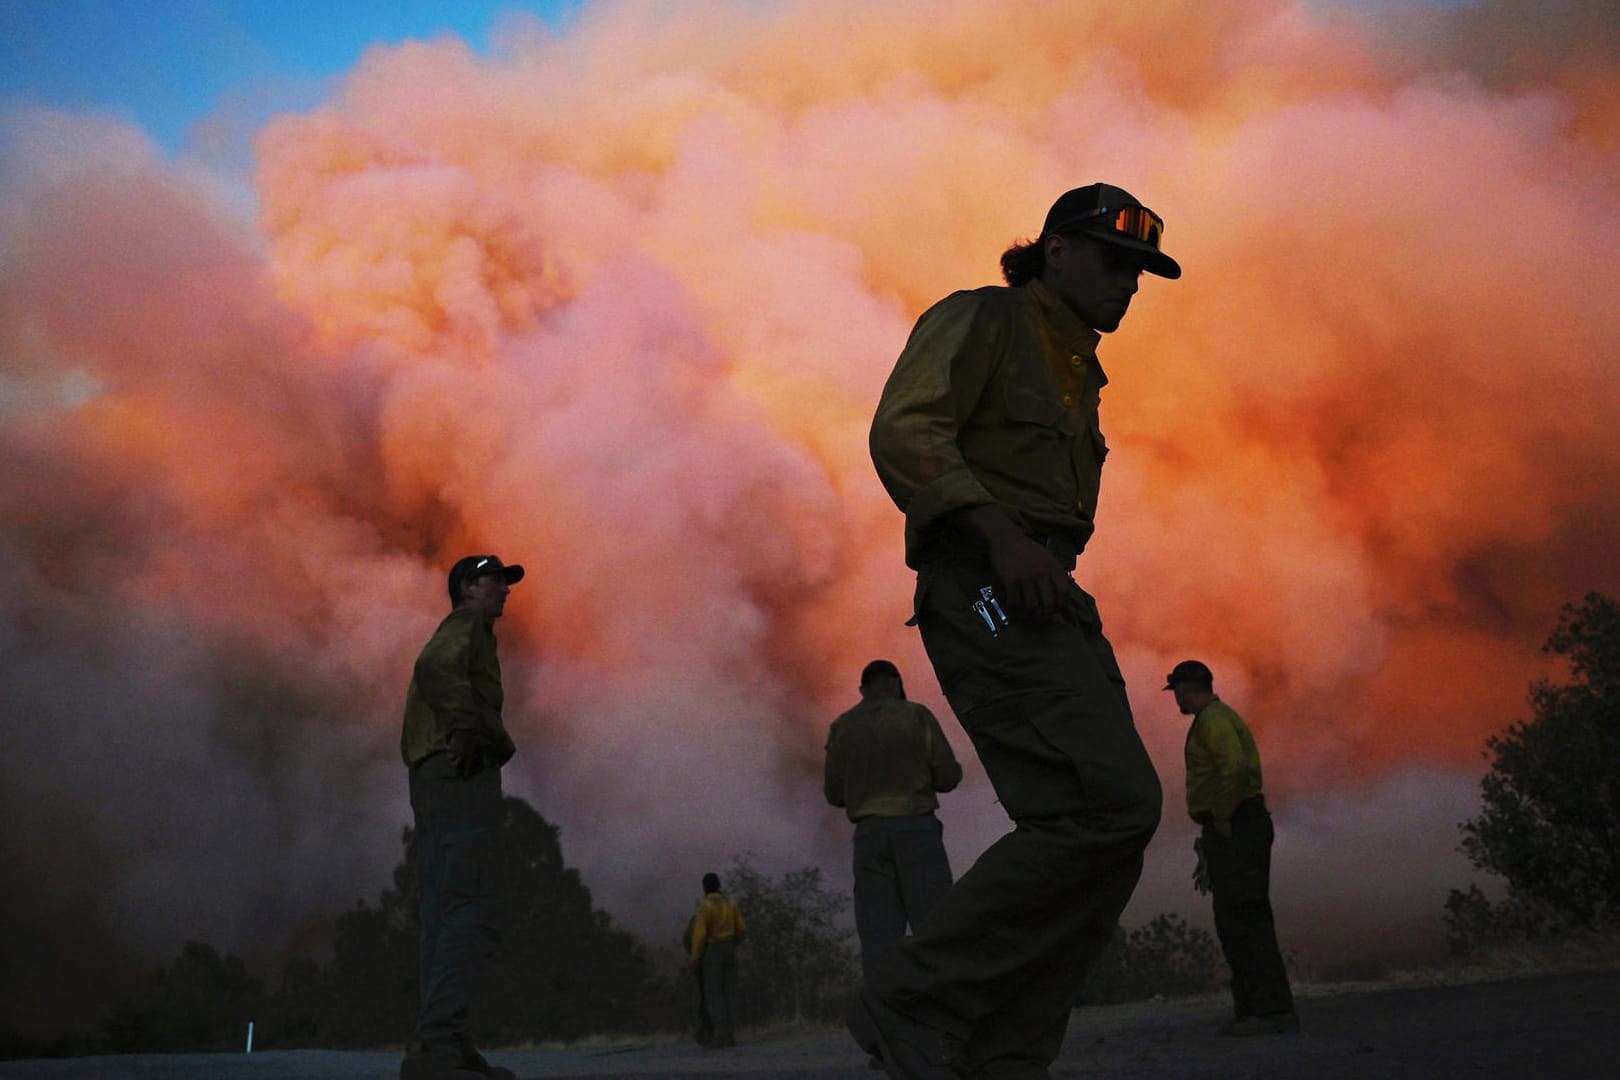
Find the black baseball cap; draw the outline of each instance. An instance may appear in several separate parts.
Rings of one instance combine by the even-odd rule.
[[[1139,255],[1144,270],[1167,279],[1179,278],[1182,272],[1178,263],[1160,249],[1164,227],[1163,219],[1122,188],[1099,182],[1065,192],[1055,201],[1047,215],[1040,238],[1042,242],[1052,233],[1084,233],[1111,244],[1129,249]]]
[[[525,572],[522,565],[506,565],[495,555],[471,555],[458,560],[450,570],[448,581],[450,596],[453,604],[460,602],[460,587],[467,581],[477,577],[494,574],[501,574],[508,585],[515,584],[523,578]]]
[[[1186,660],[1177,664],[1167,677],[1167,682],[1163,690],[1173,690],[1177,683],[1192,683],[1204,685],[1213,685],[1213,675],[1210,669],[1198,660]]]

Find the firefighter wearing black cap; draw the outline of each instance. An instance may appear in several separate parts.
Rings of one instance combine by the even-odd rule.
[[[1038,239],[1006,250],[1001,260],[1007,285],[954,293],[921,315],[884,389],[869,440],[878,475],[905,516],[906,562],[918,572],[914,616],[937,677],[1015,828],[989,848],[940,900],[922,926],[868,977],[848,1022],[852,1033],[897,1078],[1046,1078],[1086,971],[1107,941],[1140,876],[1143,852],[1159,821],[1163,793],[1130,713],[1125,684],[1092,598],[1073,579],[1077,558],[1092,534],[1106,445],[1097,414],[1104,375],[1095,346],[1121,324],[1144,272],[1175,279],[1181,267],[1161,250],[1163,221],[1122,188],[1097,183],[1067,192],[1052,205]]]
[[[1212,894],[1216,931],[1231,972],[1234,1018],[1221,1030],[1224,1035],[1257,1035],[1298,1031],[1297,1014],[1277,940],[1269,895],[1270,855],[1274,837],[1273,823],[1263,798],[1261,761],[1253,735],[1240,715],[1213,693],[1213,672],[1199,660],[1186,660],[1174,667],[1163,689],[1173,692],[1180,713],[1193,717],[1185,742],[1187,808],[1191,817],[1203,827],[1197,845],[1201,870],[1194,875]]]
[[[461,558],[449,572],[448,587],[452,608],[418,656],[407,692],[401,746],[409,777],[420,900],[420,1010],[415,1039],[400,1068],[401,1080],[512,1080],[513,1072],[488,1063],[472,1044],[468,1024],[473,984],[481,964],[491,956],[499,933],[494,882],[500,870],[503,806],[500,768],[514,755],[514,745],[502,721],[503,691],[493,623],[502,614],[510,587],[525,575],[522,565],[505,565],[492,554]]]

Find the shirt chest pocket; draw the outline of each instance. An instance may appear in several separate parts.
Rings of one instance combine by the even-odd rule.
[[[1029,427],[1024,433],[1027,437],[1066,441],[1076,434],[1073,418],[1061,402],[1035,388],[1010,383],[1004,390],[1004,407],[1009,424]]]
[[[1081,503],[1089,504],[1077,460],[1091,458],[1091,436],[1083,419],[1068,408],[1047,389],[1011,383],[1004,388],[1003,400],[1007,423],[1004,428],[1008,442],[1008,479],[1024,491],[1031,501],[1029,505],[1040,504],[1055,512],[1068,513]],[[1089,465],[1085,472],[1095,471]]]

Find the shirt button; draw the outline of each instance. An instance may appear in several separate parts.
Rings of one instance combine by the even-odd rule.
[[[1071,356],[1070,361],[1071,366],[1078,369],[1084,366],[1084,358],[1077,354]]]
[[[1072,408],[1075,403],[1075,396],[1072,394],[1065,394],[1062,398],[1063,405],[1067,408]]]

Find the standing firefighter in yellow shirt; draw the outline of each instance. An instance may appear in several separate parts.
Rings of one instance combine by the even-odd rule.
[[[718,875],[711,872],[704,875],[702,885],[705,894],[693,919],[690,940],[691,958],[700,967],[704,1000],[713,1030],[712,1040],[706,1044],[709,1048],[735,1047],[737,947],[746,937],[746,923],[737,905],[723,893]]]
[[[831,805],[843,808],[855,828],[853,844],[854,914],[860,943],[863,974],[870,974],[875,963],[904,938],[908,924],[914,932],[953,882],[938,817],[936,793],[952,791],[962,779],[962,770],[934,715],[924,706],[907,700],[900,672],[890,660],[874,660],[863,669],[859,687],[861,702],[838,717],[829,730],[824,763],[824,795]]]
[[[869,440],[879,478],[905,516],[906,562],[918,572],[914,618],[939,681],[1015,828],[990,847],[934,908],[925,924],[870,975],[848,1022],[858,1044],[880,1055],[894,1080],[951,1080],[964,1075],[1032,1080],[1047,1077],[1087,969],[1106,944],[1141,875],[1142,855],[1159,822],[1163,792],[1131,716],[1125,685],[1093,600],[1073,579],[1077,558],[1093,532],[1106,443],[1099,427],[1099,397],[1106,380],[1095,351],[1101,338],[1121,325],[1144,272],[1177,278],[1181,267],[1159,249],[1164,222],[1126,191],[1096,183],[1066,192],[1051,206],[1038,239],[1009,248],[1000,258],[1007,285],[953,293],[921,315],[884,389]]]
[[[1221,1030],[1226,1035],[1253,1035],[1298,1031],[1298,1022],[1291,990],[1277,941],[1269,895],[1270,855],[1274,837],[1273,823],[1263,798],[1261,764],[1257,746],[1243,718],[1213,693],[1213,674],[1202,662],[1187,659],[1171,670],[1164,689],[1173,692],[1180,713],[1193,717],[1185,744],[1187,805],[1190,816],[1203,827],[1198,843],[1201,865],[1212,896],[1217,934],[1232,974],[1233,1020]]]

